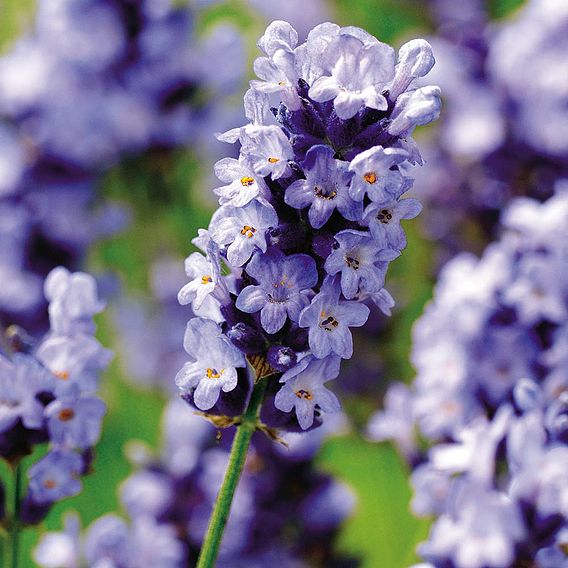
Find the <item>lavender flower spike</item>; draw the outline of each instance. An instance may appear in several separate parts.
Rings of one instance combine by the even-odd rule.
[[[215,189],[220,206],[213,215],[208,231],[200,234],[198,246],[207,250],[208,259],[192,254],[186,263],[190,280],[178,297],[201,311],[187,327],[185,346],[192,359],[176,377],[185,401],[212,414],[240,415],[248,402],[261,404],[264,425],[293,431],[320,425],[317,403],[294,412],[296,399],[282,400],[292,392],[285,386],[274,402],[281,373],[299,375],[310,360],[310,375],[330,370],[314,360],[350,358],[354,352],[350,327],[362,326],[370,315],[368,304],[376,304],[387,316],[395,301],[383,287],[390,262],[398,258],[407,241],[399,220],[412,218],[421,211],[417,200],[403,198],[414,182],[407,173],[423,160],[411,135],[414,127],[434,119],[439,109],[439,90],[435,87],[415,87],[414,79],[425,77],[434,62],[431,46],[424,40],[413,40],[400,49],[397,67],[394,50],[361,29],[324,23],[313,28],[304,43],[298,43],[298,33],[285,21],[273,21],[257,44],[264,54],[253,65],[259,80],[253,80],[244,98],[246,124],[217,136],[222,141],[239,143],[238,158],[225,158],[216,163],[215,173],[226,185]],[[256,401],[254,385],[267,389],[266,400]],[[255,369],[257,377],[247,377],[245,354]],[[207,244],[209,236],[218,248],[218,255],[212,255]],[[221,261],[229,265],[231,273],[227,277],[220,272]],[[198,307],[206,296],[208,312]],[[338,405],[323,402],[329,411]],[[314,384],[326,382],[323,374]],[[214,382],[206,373],[215,373]]]
[[[7,349],[0,354],[0,457],[15,468],[22,458],[31,455],[39,444],[47,445],[47,453],[42,459],[31,465],[27,472],[28,484],[22,483],[21,501],[17,511],[8,518],[8,523],[37,524],[43,520],[55,502],[80,492],[82,484],[80,478],[88,472],[93,458],[93,448],[99,440],[106,405],[96,394],[100,372],[108,365],[112,354],[99,344],[93,335],[95,328],[93,316],[101,310],[104,304],[98,297],[96,282],[92,276],[84,273],[69,273],[65,268],[56,268],[48,276],[45,283],[45,292],[49,302],[50,331],[35,342],[24,340],[25,332],[19,331],[6,343]]]
[[[567,365],[568,261],[565,237],[568,233],[568,193],[561,191],[544,203],[525,198],[517,199],[502,215],[503,231],[501,239],[488,247],[480,259],[463,253],[445,265],[431,303],[414,327],[413,361],[418,374],[410,389],[394,385],[387,396],[387,409],[372,419],[372,434],[378,439],[393,438],[412,464],[419,464],[411,475],[415,491],[413,507],[418,515],[436,515],[428,540],[419,546],[419,554],[434,567],[475,568],[525,566],[548,568],[565,566],[568,518],[568,383]],[[424,444],[428,439],[431,444],[426,454]]]
[[[305,43],[298,44],[298,34],[287,22],[273,21],[257,44],[265,54],[253,64],[257,76],[245,98],[245,114],[250,123],[218,136],[221,140],[240,143],[238,162],[218,162],[218,174],[231,185],[217,189],[221,206],[213,216],[208,231],[230,269],[230,292],[215,300],[225,321],[217,323],[196,317],[188,323],[184,344],[192,359],[176,376],[184,400],[202,410],[210,410],[215,422],[225,423],[228,415],[238,420],[230,461],[197,564],[198,568],[215,564],[228,511],[254,429],[306,430],[321,424],[321,413],[338,411],[340,401],[322,385],[339,374],[340,361],[353,355],[351,328],[364,325],[371,311],[365,302],[374,302],[387,313],[395,302],[382,287],[389,262],[397,258],[406,241],[397,221],[417,215],[420,209],[402,197],[413,183],[406,173],[422,161],[416,144],[410,137],[415,126],[435,119],[439,110],[439,90],[435,87],[411,88],[412,78],[426,75],[432,63],[426,42],[402,51],[396,72],[394,50],[361,29],[324,23],[311,30]],[[394,221],[392,230],[382,232],[371,224],[382,219],[372,206],[387,208],[385,222]],[[335,236],[339,250],[331,250]],[[245,368],[245,353],[252,369]],[[388,88],[396,84],[392,97]],[[285,384],[277,391],[279,379]]]

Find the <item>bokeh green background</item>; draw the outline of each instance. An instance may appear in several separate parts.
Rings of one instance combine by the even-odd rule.
[[[89,258],[88,268],[95,271],[112,270],[118,273],[126,290],[143,293],[148,287],[147,277],[151,261],[167,250],[186,255],[198,227],[207,225],[211,211],[203,194],[208,191],[206,174],[190,151],[177,150],[169,153],[131,159],[105,175],[101,182],[101,195],[129,204],[134,213],[132,225],[117,237],[96,245]],[[347,482],[359,497],[356,512],[346,523],[338,544],[341,550],[363,559],[363,568],[406,568],[415,560],[415,545],[427,535],[428,521],[415,519],[409,512],[410,491],[406,466],[389,445],[366,442],[360,433],[374,405],[369,400],[347,400],[346,409],[355,426],[353,433],[327,442],[318,459],[320,466]],[[122,374],[118,354],[104,377],[102,395],[108,405],[102,439],[98,446],[94,473],[86,479],[82,494],[56,505],[41,529],[61,529],[63,512],[69,509],[79,510],[84,526],[105,512],[120,510],[116,488],[130,473],[131,467],[123,452],[126,442],[132,439],[142,440],[152,447],[158,447],[160,416],[165,400],[159,393],[137,390]],[[393,264],[389,279],[407,300],[404,310],[393,317],[387,339],[375,346],[386,362],[387,373],[368,378],[374,381],[393,379],[411,380],[413,372],[408,361],[411,325],[420,314],[432,291],[431,271],[433,243],[429,243],[418,233],[417,224],[410,224],[408,250]],[[411,0],[329,0],[330,7],[338,24],[363,27],[384,41],[399,45],[410,36],[426,34],[431,28],[425,3]],[[255,54],[255,43],[266,22],[250,10],[246,2],[233,1],[214,5],[201,16],[197,29],[203,30],[219,19],[228,19],[237,24],[246,36],[251,60]],[[33,21],[34,0],[0,0],[0,51],[4,52]],[[494,18],[505,18],[520,4],[521,0],[494,0],[489,4]],[[115,346],[115,334],[108,315],[99,320],[99,337],[105,346]],[[23,566],[32,565],[29,552],[37,538],[36,530],[26,530],[24,535]]]

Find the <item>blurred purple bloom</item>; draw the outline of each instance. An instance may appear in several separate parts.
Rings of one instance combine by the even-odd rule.
[[[51,390],[53,381],[46,369],[42,366],[32,357],[16,354],[11,361],[0,355],[0,432],[6,432],[20,420],[27,429],[40,429],[43,422],[43,406],[36,397],[40,392]]]
[[[58,447],[66,447],[84,449],[95,445],[99,441],[102,424],[102,419],[106,411],[106,404],[98,398],[90,396],[76,397],[67,396],[59,398],[49,404],[45,410],[47,425],[51,440]]]
[[[28,472],[29,482],[29,496],[37,503],[52,503],[65,497],[69,497],[78,494],[81,489],[81,483],[78,478],[82,472],[83,466],[81,457],[76,452],[54,450],[50,452],[42,459],[31,467]]]

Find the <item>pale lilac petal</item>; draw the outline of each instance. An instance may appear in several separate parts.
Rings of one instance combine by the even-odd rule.
[[[248,286],[242,290],[236,300],[236,307],[240,310],[247,313],[254,313],[258,311],[266,304],[267,300],[266,296],[261,286]]]

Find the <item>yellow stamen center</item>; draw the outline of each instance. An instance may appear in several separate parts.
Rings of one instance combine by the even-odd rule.
[[[245,176],[240,179],[241,184],[245,187],[249,187],[253,185],[255,181],[253,177],[247,176]]]
[[[55,376],[57,378],[65,381],[69,379],[69,372],[67,371],[54,371],[53,373]]]
[[[241,231],[242,235],[247,237],[248,238],[252,238],[256,232],[255,228],[251,226],[245,225]]]
[[[301,389],[302,390],[295,391],[295,394],[298,398],[307,400],[311,400],[313,397],[312,393],[308,391]]]
[[[202,278],[202,284],[205,285],[213,282],[213,280],[211,276],[209,275],[203,275]]]
[[[216,379],[220,378],[224,371],[224,368],[219,371],[217,369],[213,368],[207,368],[206,373],[207,378],[212,379]]]
[[[268,157],[268,162],[272,164],[276,163],[280,161],[279,158],[273,157]]]
[[[376,173],[372,171],[366,173],[362,176],[367,183],[372,184],[376,183],[377,179]]]

